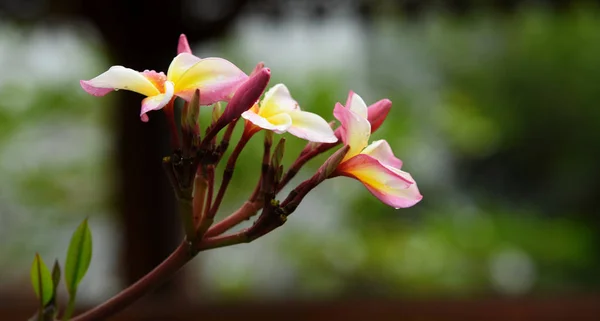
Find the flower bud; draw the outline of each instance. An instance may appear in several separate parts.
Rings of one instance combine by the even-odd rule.
[[[196,90],[189,103],[185,103],[182,110],[181,117],[181,123],[182,131],[199,135],[199,126],[200,118],[199,120],[200,112],[200,91]]]
[[[262,68],[249,77],[235,92],[234,95],[228,104],[219,120],[219,126],[224,126],[240,116],[244,112],[251,108],[258,100],[264,91],[270,79],[270,68]]]
[[[376,102],[369,106],[367,111],[368,113],[368,119],[371,125],[371,133],[375,132],[382,124],[386,118],[392,106],[392,102],[388,99],[383,99]]]
[[[215,123],[221,116],[223,112],[221,102],[217,102],[213,107],[212,114],[212,122]]]
[[[251,74],[249,75],[251,76],[255,74],[263,69],[265,65],[264,66],[264,62],[259,62],[255,67]]]
[[[284,154],[285,148],[285,138],[281,138],[278,143],[273,153],[272,160],[271,160],[273,168],[277,169],[280,167],[282,159]]]
[[[273,132],[271,131],[265,131],[264,141],[265,147],[266,148],[270,149],[273,143]]]
[[[283,171],[284,171],[283,165],[279,165],[278,169],[277,167],[275,173],[275,178],[274,180],[276,184],[279,184],[281,181],[283,175]]]
[[[181,34],[179,39],[177,51],[177,54],[184,53],[192,53],[186,36],[184,35],[186,34]]]
[[[318,180],[321,181],[325,179],[330,177],[335,171],[351,147],[347,145],[337,151],[328,158],[323,165],[319,168],[318,173],[319,177]]]

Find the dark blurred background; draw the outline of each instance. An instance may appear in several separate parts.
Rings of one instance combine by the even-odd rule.
[[[334,102],[344,102],[350,88],[370,103],[386,97],[394,102],[389,118],[373,139],[387,139],[417,181],[425,199],[412,209],[394,210],[383,205],[354,180],[338,179],[326,183],[308,197],[284,227],[254,243],[203,253],[173,280],[114,320],[366,320],[600,320],[600,176],[597,151],[600,146],[600,6],[595,2],[567,1],[369,1],[115,0],[93,1],[63,0],[0,0],[0,320],[24,319],[34,313],[35,303],[29,281],[29,268],[36,250],[49,262],[64,258],[71,233],[84,217],[89,217],[95,243],[91,269],[79,288],[81,310],[103,301],[147,272],[164,259],[182,238],[173,197],[160,166],[161,156],[170,153],[163,114],[154,112],[149,123],[139,122],[140,95],[121,91],[99,99],[82,92],[77,81],[91,78],[116,64],[138,69],[166,70],[175,54],[179,33],[186,33],[196,56],[224,56],[248,72],[261,60],[272,69],[272,83],[285,82],[302,107],[331,120]],[[262,143],[256,138],[244,152],[221,215],[240,206],[256,182]],[[288,135],[286,159],[289,165],[305,143]],[[312,174],[324,157],[312,162],[291,186]]]

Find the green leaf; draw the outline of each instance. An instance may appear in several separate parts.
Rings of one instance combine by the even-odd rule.
[[[61,275],[61,271],[60,266],[58,260],[55,260],[55,262],[52,271],[53,292],[53,301],[55,304],[56,300],[56,295],[60,281]]]
[[[45,306],[53,297],[53,288],[52,277],[49,270],[38,253],[36,253],[35,258],[32,265],[31,272],[31,279],[34,290],[40,302],[41,307]]]
[[[74,297],[76,293],[78,285],[85,274],[90,264],[92,253],[92,237],[87,222],[86,218],[78,227],[73,234],[68,250],[65,266],[65,280],[67,289],[71,297]]]

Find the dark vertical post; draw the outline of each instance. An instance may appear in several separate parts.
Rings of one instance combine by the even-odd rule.
[[[180,236],[173,194],[161,168],[161,158],[170,152],[168,131],[163,113],[155,112],[150,114],[150,123],[140,122],[139,111],[143,95],[120,91],[116,108],[114,112],[117,152],[115,160],[117,171],[117,204],[125,234],[125,243],[121,251],[125,281],[129,284],[134,282],[158,264],[175,248]],[[153,0],[104,0],[83,2],[83,10],[94,21],[109,45],[110,54],[119,65],[123,65],[139,71],[146,69],[166,70],[170,61],[176,53],[177,40],[182,27],[178,24],[182,10],[182,0],[161,1]]]
[[[161,159],[170,153],[169,136],[164,115],[159,112],[152,112],[148,123],[141,122],[138,115],[143,97],[137,94],[121,91],[118,96],[118,101],[114,114],[117,150],[115,162],[118,178],[117,203],[126,238],[121,253],[123,271],[127,284],[131,284],[156,266],[175,248],[181,237],[181,233],[172,190],[161,168]],[[191,29],[184,30],[183,25],[186,1],[180,0],[161,1],[157,0],[105,0],[101,1],[81,1],[81,13],[95,23],[108,44],[109,52],[115,63],[140,71],[147,69],[166,71],[171,60],[176,55],[177,43],[180,33],[186,32],[191,41],[203,40],[221,33],[240,11],[245,1],[230,1],[226,16],[209,23],[194,21]]]

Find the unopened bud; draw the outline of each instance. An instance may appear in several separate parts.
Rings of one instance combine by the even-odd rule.
[[[374,103],[368,107],[368,120],[371,125],[371,133],[375,132],[382,124],[386,118],[392,106],[392,102],[388,99],[383,99]]]
[[[222,111],[222,107],[221,102],[216,102],[218,103],[214,104],[212,112],[212,122],[215,123],[221,116],[223,112]]]
[[[270,68],[263,68],[253,74],[235,91],[234,95],[228,104],[219,120],[219,126],[224,126],[240,116],[244,112],[251,108],[258,100],[264,91],[270,79]]]
[[[347,145],[337,151],[328,158],[322,166],[318,169],[319,177],[319,182],[331,176],[337,168],[342,161],[346,154],[351,147]]]
[[[271,148],[273,141],[273,132],[271,131],[265,131],[265,136],[264,141],[265,147]]]
[[[186,34],[181,34],[179,39],[177,51],[177,54],[186,53],[192,53],[186,36],[184,35]]]
[[[182,131],[190,133],[199,134],[200,108],[200,91],[196,90],[193,95],[189,103],[184,103],[181,115],[181,121]]]
[[[181,126],[183,131],[187,131],[188,127],[188,122],[189,106],[189,102],[184,102],[181,112]]]
[[[281,138],[278,143],[273,153],[272,160],[271,160],[273,168],[277,169],[280,167],[281,163],[285,150],[285,138]]]
[[[279,165],[276,170],[275,173],[275,178],[274,180],[276,184],[279,184],[283,175],[283,169],[284,171],[283,165]]]
[[[255,74],[263,69],[265,65],[264,62],[259,62],[255,67],[254,69],[250,75],[251,76]]]

